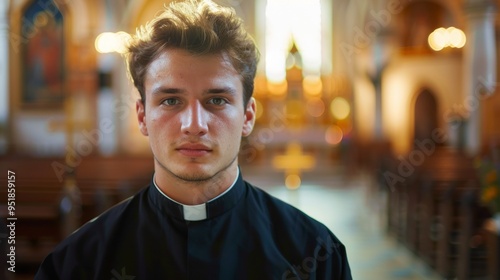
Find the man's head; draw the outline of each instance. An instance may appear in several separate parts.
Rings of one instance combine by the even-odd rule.
[[[244,93],[244,105],[246,106],[252,95],[254,86],[254,81],[259,55],[254,42],[242,26],[241,19],[237,17],[232,9],[219,6],[210,1],[196,0],[190,0],[183,2],[173,3],[165,9],[165,11],[146,25],[140,28],[129,46],[128,64],[130,73],[134,83],[140,94],[143,103],[145,99],[144,76],[151,62],[166,49],[182,49],[196,55],[225,53],[236,70],[241,76]]]
[[[251,134],[255,119],[255,102],[251,97],[258,54],[254,44],[243,29],[240,22],[231,10],[219,7],[212,3],[191,1],[172,5],[163,14],[148,25],[130,46],[129,66],[134,82],[141,94],[141,99],[137,101],[136,106],[140,131],[147,136],[155,159],[155,179],[160,188],[179,202],[182,197],[170,192],[184,183],[198,186],[204,182],[206,186],[228,187],[236,175],[237,169],[237,159],[242,137]]]

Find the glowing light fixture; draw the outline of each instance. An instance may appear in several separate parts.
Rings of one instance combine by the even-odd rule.
[[[449,43],[451,47],[457,48],[461,48],[464,46],[465,46],[466,41],[466,37],[464,32],[462,30],[452,27],[450,27],[447,29],[449,33]]]
[[[439,51],[447,47],[457,48],[461,48],[465,45],[466,41],[466,37],[463,31],[457,28],[453,27],[445,28],[441,27],[433,31],[428,37],[428,43],[431,48],[435,51]]]
[[[127,50],[127,46],[128,42],[131,38],[131,35],[123,31],[115,32],[104,32],[98,35],[95,41],[95,46],[96,50],[100,53],[110,53],[114,52],[121,53],[125,53]]]

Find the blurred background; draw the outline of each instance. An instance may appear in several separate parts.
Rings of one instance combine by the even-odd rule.
[[[257,122],[252,135],[243,139],[240,156],[241,171],[247,180],[297,207],[324,223],[346,244],[354,279],[499,279],[500,180],[500,100],[497,68],[498,56],[498,0],[217,0],[220,5],[233,7],[254,39],[261,53],[254,94],[257,102]],[[135,109],[138,94],[128,77],[123,55],[126,43],[137,28],[154,17],[169,0],[2,0],[0,4],[0,147],[1,184],[0,195],[2,223],[9,224],[8,217],[16,217],[15,241],[16,273],[5,271],[6,279],[31,279],[41,261],[60,240],[84,223],[145,186],[153,173],[153,162],[147,139],[138,131]],[[0,246],[8,253],[0,255],[0,261],[8,267],[11,230],[3,225],[0,235]],[[15,189],[15,210],[7,207],[10,189]]]

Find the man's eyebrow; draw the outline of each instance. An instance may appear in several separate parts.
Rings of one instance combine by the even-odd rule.
[[[152,91],[152,94],[175,94],[182,93],[185,91],[183,90],[178,88],[162,87],[158,87]]]
[[[230,87],[223,87],[221,88],[214,88],[207,90],[206,94],[223,94],[236,95],[236,91],[234,88]]]
[[[164,94],[181,94],[187,92],[184,90],[179,88],[165,87],[159,87],[155,89],[152,92],[153,95]],[[220,88],[211,88],[205,91],[206,94],[223,94],[236,95],[236,89],[235,89],[231,87],[222,87]]]

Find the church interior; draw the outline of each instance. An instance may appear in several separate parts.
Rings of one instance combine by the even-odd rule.
[[[253,93],[257,106],[256,125],[251,135],[242,139],[239,163],[244,178],[251,183],[290,203],[326,225],[345,244],[354,279],[500,279],[500,94],[497,51],[500,45],[500,0],[213,0],[221,5],[233,7],[256,42],[261,55]],[[137,29],[155,16],[170,0],[0,0],[0,198],[2,223],[8,224],[15,216],[15,274],[7,270],[12,257],[4,253],[0,256],[6,279],[31,279],[41,261],[59,241],[86,222],[147,185],[153,172],[153,159],[147,139],[138,129],[135,105],[139,95],[128,75],[124,55],[127,42]],[[9,254],[11,229],[3,225],[0,237],[0,247]],[[15,187],[15,208],[8,208],[10,193]]]

